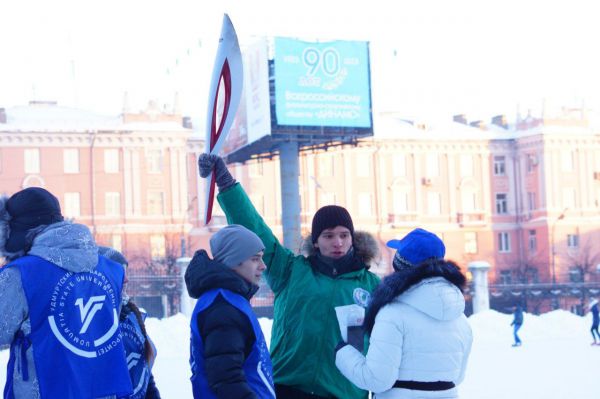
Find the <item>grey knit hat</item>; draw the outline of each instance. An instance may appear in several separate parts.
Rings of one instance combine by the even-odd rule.
[[[122,253],[113,248],[104,246],[98,246],[98,254],[108,259],[118,263],[125,267],[129,266],[128,265],[128,262]]]
[[[255,255],[266,248],[260,238],[254,233],[248,229],[240,225],[232,224],[223,228],[213,235],[210,240],[210,247],[214,260],[222,264],[231,268],[238,266],[239,264]]]

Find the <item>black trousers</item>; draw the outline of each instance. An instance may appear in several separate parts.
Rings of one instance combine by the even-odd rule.
[[[302,391],[290,386],[278,384],[275,384],[275,390],[277,399],[328,399],[328,398],[308,393]]]

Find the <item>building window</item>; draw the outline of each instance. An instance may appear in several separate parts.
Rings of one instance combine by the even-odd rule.
[[[163,169],[163,153],[161,149],[149,149],[146,154],[148,166],[148,173],[162,173]]]
[[[475,254],[478,252],[477,241],[477,233],[475,232],[465,232],[464,235],[465,244],[464,245],[464,252],[468,254]]]
[[[499,214],[507,214],[508,212],[507,199],[507,194],[503,193],[499,193],[497,194],[496,195],[496,213]]]
[[[151,235],[150,237],[151,257],[153,261],[159,261],[164,259],[166,255],[166,251],[165,238],[163,235]]]
[[[67,149],[64,149],[63,153],[64,167],[64,173],[79,173],[79,149],[75,148],[71,148]]]
[[[534,268],[528,268],[526,272],[529,284],[530,283],[539,283],[539,274],[538,269]]]
[[[461,195],[462,199],[462,208],[463,212],[474,212],[476,209],[477,198],[475,192],[469,190],[465,190]]]
[[[402,154],[395,154],[393,157],[393,166],[392,168],[394,177],[401,177],[406,176],[406,157]]]
[[[319,176],[324,177],[332,177],[334,174],[334,160],[332,155],[322,155],[318,160]]]
[[[263,162],[258,161],[254,161],[249,164],[249,170],[248,168],[249,177],[254,178],[262,177],[263,175]]]
[[[426,157],[426,170],[427,176],[425,177],[430,177],[439,176],[439,159],[438,154],[433,154],[429,153]]]
[[[392,205],[394,214],[402,214],[408,212],[408,193],[405,191],[394,190],[392,194],[392,199],[393,203]]]
[[[576,192],[575,188],[569,187],[567,188],[563,188],[563,206],[566,208],[575,208],[576,204]]]
[[[162,215],[165,213],[164,194],[163,192],[155,191],[148,191],[148,214],[153,215]]]
[[[474,176],[473,175],[473,168],[474,170],[473,161],[473,157],[470,155],[463,154],[460,158],[460,172],[462,177]]]
[[[362,153],[357,155],[357,176],[360,177],[370,177],[371,175],[371,158],[370,154],[364,153]]]
[[[580,283],[584,281],[583,275],[582,268],[578,266],[574,266],[576,267],[570,267],[569,270],[569,278],[570,282],[576,283]]]
[[[118,149],[104,149],[104,169],[105,173],[119,173],[119,154]]]
[[[575,249],[579,247],[579,235],[575,234],[568,234],[567,237],[567,242],[568,248],[573,249]]]
[[[501,270],[500,273],[500,284],[506,285],[511,284],[512,284],[512,274],[510,270]]]
[[[39,149],[24,149],[24,160],[25,164],[24,165],[25,173],[30,174],[36,173],[40,173],[40,153]]]
[[[498,234],[498,242],[499,252],[507,253],[511,251],[510,242],[510,236],[508,232],[501,232],[499,233]]]
[[[535,154],[527,154],[526,159],[526,163],[527,173],[532,173],[534,170],[535,166],[537,166],[538,162],[537,158]]]
[[[358,197],[359,215],[362,216],[372,216],[373,214],[372,203],[372,197],[371,193],[359,193]]]
[[[428,214],[431,215],[440,215],[441,213],[441,197],[440,193],[434,192],[428,192],[427,201],[428,199]]]
[[[64,195],[64,216],[71,218],[80,217],[80,192],[66,192]]]
[[[494,175],[499,176],[504,176],[506,172],[506,163],[505,156],[494,156]]]
[[[529,250],[531,253],[535,253],[537,249],[537,243],[536,234],[536,230],[529,230],[528,232],[528,236]]]
[[[572,172],[574,169],[574,155],[572,151],[561,151],[561,157],[562,171],[567,172]]]
[[[320,192],[319,195],[319,207],[321,207],[329,205],[334,205],[335,203],[335,193],[327,192]]]
[[[112,235],[111,238],[111,247],[120,252],[122,252],[122,236],[120,235]]]
[[[105,212],[106,216],[120,216],[120,192],[105,192]]]
[[[529,192],[527,193],[528,199],[528,209],[531,211],[536,209],[537,208],[536,199],[536,193],[534,192]]]

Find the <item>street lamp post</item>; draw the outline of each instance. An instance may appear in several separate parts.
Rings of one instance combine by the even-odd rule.
[[[552,248],[552,287],[555,291],[556,281],[555,257],[556,254],[555,245],[555,227],[557,222],[565,218],[565,214],[568,209],[566,207],[563,211],[553,223],[551,228]],[[558,308],[558,303],[557,298],[554,296],[552,298],[553,306],[554,310]]]

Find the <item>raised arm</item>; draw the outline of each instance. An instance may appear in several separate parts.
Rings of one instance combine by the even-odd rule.
[[[219,193],[217,199],[227,218],[228,224],[240,224],[252,231],[259,236],[265,246],[263,259],[267,267],[265,275],[272,290],[277,294],[285,287],[289,279],[293,262],[295,256],[293,252],[281,245],[279,241],[257,211],[241,186],[230,174],[222,158],[215,155],[201,154],[198,163],[201,177],[207,177],[210,172],[214,170]]]

